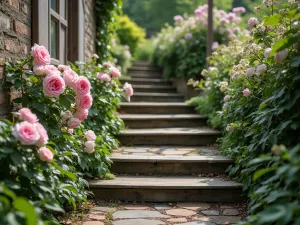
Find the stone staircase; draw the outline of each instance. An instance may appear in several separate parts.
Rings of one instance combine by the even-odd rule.
[[[98,198],[109,200],[159,202],[215,202],[220,203],[242,201],[242,185],[228,179],[225,173],[226,168],[234,162],[221,155],[216,147],[213,147],[218,137],[220,137],[220,132],[206,126],[206,117],[197,114],[192,107],[185,104],[183,96],[177,93],[171,82],[162,80],[160,70],[145,63],[135,63],[129,71],[132,79],[124,79],[120,82],[128,82],[132,84],[135,92],[131,103],[121,103],[120,115],[128,129],[123,131],[118,137],[121,147],[113,152],[111,159],[113,161],[112,170],[118,176],[113,180],[90,180],[90,188]]]

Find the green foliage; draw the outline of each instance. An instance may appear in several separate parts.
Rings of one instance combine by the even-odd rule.
[[[110,51],[111,47],[111,42],[112,38],[115,34],[115,31],[118,25],[116,23],[118,15],[122,13],[121,12],[122,0],[96,0],[95,2],[96,18],[96,41],[95,39],[96,45],[96,53],[98,54],[99,58],[99,62],[103,62],[102,61],[111,59]]]
[[[217,123],[225,135],[221,140],[221,147],[223,152],[235,160],[235,164],[229,168],[229,173],[244,184],[244,188],[250,196],[249,210],[250,214],[248,221],[239,224],[264,224],[268,225],[275,224],[285,225],[290,224],[299,224],[300,211],[299,206],[299,165],[300,148],[299,144],[300,118],[299,110],[300,98],[300,55],[299,43],[300,37],[300,28],[298,23],[300,16],[298,3],[288,3],[281,1],[276,4],[270,0],[268,7],[260,6],[265,13],[263,20],[251,30],[252,38],[241,41],[231,42],[228,46],[220,47],[210,58],[211,66],[209,70],[201,72],[207,80],[196,85],[200,87],[204,84],[207,95],[208,101],[197,101],[198,107],[206,107],[201,111],[205,113],[212,109],[213,116],[210,120],[213,124]],[[266,70],[261,70],[262,65],[266,65]],[[265,25],[273,25],[266,29]],[[267,48],[271,49],[267,55]]]
[[[152,56],[154,52],[153,40],[151,39],[146,39],[142,44],[141,42],[137,49],[135,57],[136,60],[149,61],[151,61]]]
[[[117,66],[122,73],[122,74],[126,74],[129,67],[130,68],[132,64],[132,56],[128,45],[122,45],[116,42],[112,44],[112,47],[111,52],[114,59],[114,61]]]
[[[130,52],[134,55],[139,44],[144,41],[145,35],[145,31],[141,28],[127,16],[125,15],[119,17],[117,23],[118,21],[119,27],[116,32],[120,43],[120,44],[129,46],[130,50]]]

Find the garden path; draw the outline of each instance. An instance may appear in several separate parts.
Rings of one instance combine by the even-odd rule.
[[[120,115],[128,129],[122,132],[118,137],[122,146],[113,152],[111,158],[113,162],[112,171],[118,176],[113,180],[90,180],[90,188],[99,199],[115,200],[120,203],[112,208],[106,207],[95,207],[87,217],[85,225],[107,224],[121,225],[132,224],[154,225],[159,224],[200,224],[204,225],[231,224],[243,217],[243,208],[239,202],[243,201],[241,184],[231,181],[226,175],[224,170],[234,162],[221,155],[215,145],[216,140],[220,135],[219,131],[206,127],[206,117],[196,114],[192,107],[185,104],[183,96],[177,92],[171,81],[163,81],[161,70],[143,62],[136,63],[129,71],[131,78],[120,80],[132,84],[135,92],[131,99],[132,103],[121,103]],[[133,205],[127,205],[123,202],[133,202]],[[135,204],[140,201],[144,204]]]

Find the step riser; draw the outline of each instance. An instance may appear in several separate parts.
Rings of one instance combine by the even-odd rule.
[[[126,82],[127,82],[134,86],[135,85],[170,85],[172,88],[172,83],[167,81],[155,82],[157,81],[139,81],[129,80],[127,81],[120,80],[123,85]]]
[[[176,93],[176,89],[174,88],[156,88],[158,89],[154,88],[136,88],[133,86],[134,91],[136,92],[140,92],[155,93]]]
[[[191,107],[181,107],[173,106],[165,107],[167,106],[157,107],[137,107],[125,106],[121,106],[120,111],[120,112],[124,113],[133,114],[139,113],[140,114],[191,114],[195,113],[195,110]]]
[[[156,79],[160,79],[163,77],[159,74],[151,74],[135,73],[129,73],[129,77],[130,76],[133,78],[148,78],[152,79],[150,78]]]
[[[179,119],[175,120],[169,119],[147,119],[141,120],[137,119],[133,120],[123,119],[125,123],[126,127],[134,129],[137,128],[137,129],[142,128],[162,128],[181,127],[198,127],[206,125],[206,119],[204,118],[200,118],[198,119]]]
[[[183,97],[177,97],[161,96],[138,96],[134,95],[131,97],[131,101],[134,102],[182,102],[184,101]]]
[[[135,71],[142,72],[146,71],[144,72],[157,72],[161,73],[162,71],[162,70],[156,67],[148,66],[134,66],[129,69],[127,70],[130,72]]]
[[[225,174],[226,169],[232,164],[230,163],[216,163],[202,162],[174,163],[169,163],[159,162],[155,163],[147,162],[113,162],[111,170],[113,173],[126,174],[130,174],[134,175],[138,173],[140,175],[146,175],[150,174],[155,175],[183,175],[204,174],[214,173],[219,174]]]
[[[95,196],[101,199],[108,200],[133,201],[143,202],[141,201],[150,202],[208,202],[217,203],[224,202],[222,203],[238,202],[244,200],[241,189],[206,189],[208,190],[198,189],[171,190],[151,189],[139,189],[117,188],[112,189],[106,188],[90,188],[93,192]]]
[[[118,139],[122,145],[126,146],[137,145],[174,145],[189,146],[193,146],[210,145],[214,144],[219,136],[220,135],[131,135],[127,134],[125,135],[120,135],[119,134]]]

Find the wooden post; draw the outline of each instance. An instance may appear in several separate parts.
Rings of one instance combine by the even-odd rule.
[[[207,30],[206,51],[206,57],[210,56],[212,52],[213,34],[213,0],[208,0],[208,19]],[[206,61],[206,65],[208,68],[209,64],[209,63],[207,59]]]

